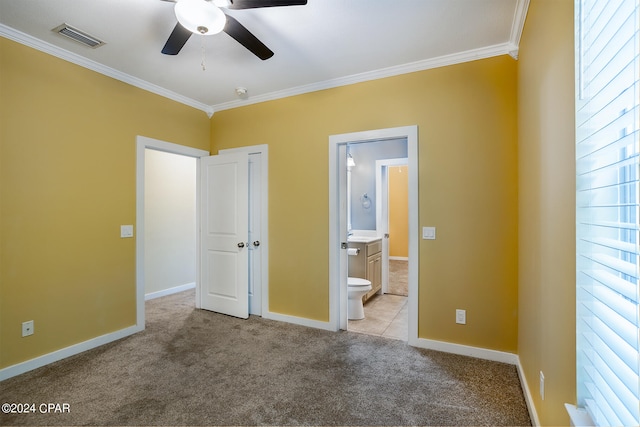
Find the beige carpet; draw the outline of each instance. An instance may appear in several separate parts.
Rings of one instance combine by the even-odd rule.
[[[396,295],[408,296],[408,261],[400,260],[389,260],[389,272],[388,293]]]
[[[376,425],[503,425],[514,426],[531,425],[515,366],[413,348],[403,342],[349,332],[329,332],[253,317],[243,320],[195,309],[193,291],[146,302],[147,329],[143,332],[0,383],[0,403],[54,403],[69,404],[69,413],[0,414],[0,425]]]

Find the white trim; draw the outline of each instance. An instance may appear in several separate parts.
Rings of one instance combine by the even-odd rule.
[[[537,413],[532,395],[525,376],[523,368],[521,364],[519,356],[517,356],[517,368],[525,400],[529,413],[530,418],[533,426],[540,426],[540,422]]]
[[[338,330],[329,322],[326,322],[305,318],[290,315],[286,315],[273,312],[267,311],[263,313],[262,317],[266,319],[288,323],[308,327],[330,331],[334,332]]]
[[[541,426],[540,422],[530,390],[518,355],[514,353],[505,352],[482,348],[439,341],[419,338],[415,345],[416,347],[472,357],[487,360],[515,365],[516,367],[530,418],[533,426]],[[579,426],[584,424],[575,424]]]
[[[145,263],[144,236],[145,190],[145,150],[150,149],[197,158],[204,157],[209,155],[208,151],[197,149],[137,135],[136,142],[136,259],[136,302],[137,324],[143,331],[145,323],[145,277],[144,273]],[[196,229],[199,230],[200,226],[198,208],[196,208]],[[196,177],[197,187],[199,184],[199,162],[197,162],[196,171]],[[199,282],[199,274],[196,270],[196,284]],[[196,233],[197,245],[199,245],[199,233]],[[196,294],[196,307],[199,299]],[[199,203],[198,196],[195,203]],[[198,293],[198,287],[196,286],[196,293]],[[200,194],[197,188],[196,194]]]
[[[393,256],[389,256],[389,260],[407,261],[408,261],[408,257]]]
[[[128,84],[205,112],[210,118],[214,112],[212,107],[203,103],[138,78],[127,74],[51,44],[0,23],[0,35],[14,41],[72,63]]]
[[[66,358],[120,339],[141,331],[144,329],[136,325],[90,339],[86,341],[76,344],[70,346],[8,367],[0,369],[0,381],[4,380],[47,365]]]
[[[472,357],[515,365],[518,365],[518,357],[516,354],[477,347],[434,340],[421,338],[417,338],[413,345],[416,347]]]
[[[570,426],[576,426],[591,427],[596,426],[592,419],[587,410],[579,408],[574,405],[566,403],[565,406],[570,418]]]
[[[21,363],[0,369],[0,381],[7,379],[12,377],[86,351],[131,335],[145,329],[145,321],[144,304],[145,300],[144,287],[144,157],[144,150],[148,148],[195,157],[210,154],[205,151],[153,139],[137,135],[136,142],[136,324],[132,326],[110,333],[93,338]]]
[[[261,95],[253,96],[245,100],[238,100],[212,105],[213,111],[220,111],[249,105],[283,98],[328,89],[389,77],[462,63],[513,53],[514,45],[510,42],[467,51],[385,68],[300,86]]]
[[[0,35],[22,44],[91,70],[175,101],[203,111],[211,118],[215,111],[220,111],[312,92],[420,71],[488,58],[508,54],[517,60],[520,41],[530,0],[517,0],[509,42],[494,45],[380,69],[290,88],[261,95],[252,96],[248,99],[235,100],[212,105],[208,105],[99,63],[36,38],[0,23]]]
[[[217,152],[220,154],[227,154],[237,152],[245,152],[249,154],[261,153],[261,179],[262,183],[261,192],[261,226],[260,230],[261,236],[260,249],[261,258],[261,294],[262,316],[269,311],[269,237],[268,232],[269,228],[268,205],[269,198],[268,171],[269,160],[268,155],[268,144],[260,144],[260,145],[240,147],[227,149],[222,149]]]
[[[517,0],[516,8],[512,22],[512,26],[510,36],[510,41],[511,49],[508,53],[515,59],[518,59],[520,41],[525,23],[530,0]]]
[[[188,290],[196,288],[196,283],[194,282],[189,283],[173,287],[163,290],[145,294],[145,301],[147,301],[158,298],[174,294]]]
[[[339,200],[338,157],[339,147],[351,143],[403,138],[407,139],[409,173],[409,204],[408,208],[409,244],[408,287],[409,291],[408,304],[408,345],[416,345],[418,338],[418,265],[419,261],[418,230],[418,125],[333,135],[329,136],[329,312],[331,329],[337,330],[346,326],[346,312],[342,313],[341,307],[346,307],[346,276],[341,278],[341,266],[342,268],[340,241],[346,241],[346,236],[340,236]]]

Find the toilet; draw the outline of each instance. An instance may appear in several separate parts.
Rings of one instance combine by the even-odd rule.
[[[370,281],[362,278],[348,277],[348,320],[357,320],[364,319],[364,311],[362,299],[363,296],[372,289]]]

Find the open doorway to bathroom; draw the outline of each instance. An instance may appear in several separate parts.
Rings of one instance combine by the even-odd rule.
[[[408,337],[408,190],[408,156],[407,138],[398,138],[347,144],[348,169],[347,174],[347,201],[348,245],[350,249],[348,258],[348,278],[362,278],[371,282],[371,290],[362,296],[364,317],[357,319],[349,312],[347,329],[351,331],[406,341]]]
[[[406,144],[406,151],[408,183],[408,294],[407,299],[408,333],[407,340],[409,345],[417,345],[418,340],[418,164],[418,127],[414,125],[401,127],[363,131],[329,136],[329,280],[330,324],[332,328],[348,330],[348,292],[349,238],[371,239],[371,236],[360,236],[356,233],[358,224],[351,224],[351,232],[348,226],[347,216],[348,199],[356,199],[360,204],[369,205],[367,201],[375,189],[364,198],[362,191],[354,188],[350,189],[351,193],[347,198],[348,162],[347,147],[351,149],[359,145],[366,148],[366,144],[394,140],[404,140]],[[378,230],[369,230],[369,233],[378,234]],[[387,159],[392,156],[385,155],[380,158]]]

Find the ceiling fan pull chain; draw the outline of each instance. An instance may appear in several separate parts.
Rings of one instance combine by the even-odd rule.
[[[204,37],[201,37],[201,49],[202,59],[201,64],[203,72],[204,71],[206,71],[205,58],[205,44]]]

